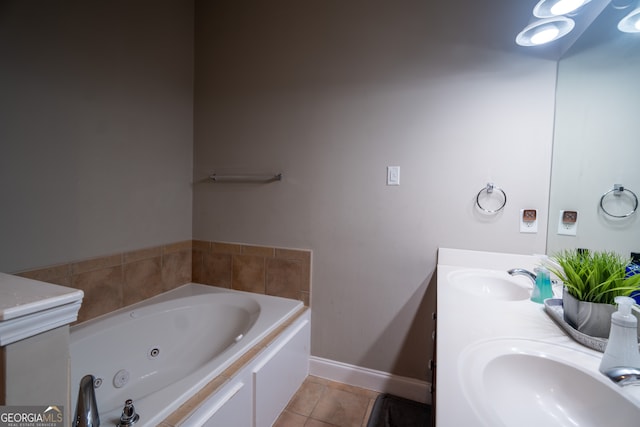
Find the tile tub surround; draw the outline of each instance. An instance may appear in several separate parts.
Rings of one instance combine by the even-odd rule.
[[[183,241],[170,244],[77,261],[59,265],[21,272],[19,276],[30,278],[83,290],[85,295],[78,317],[78,322],[82,322],[169,290],[191,281],[191,241]]]
[[[20,272],[19,276],[83,290],[85,294],[78,316],[78,323],[107,313],[193,281],[199,283],[301,300],[308,307],[310,303],[311,251],[228,243],[189,240],[174,243]]]
[[[311,292],[311,251],[307,250],[290,249],[240,244],[194,240],[192,260],[193,264],[193,282],[225,287],[237,290],[252,292],[301,300],[306,306],[310,306]]]

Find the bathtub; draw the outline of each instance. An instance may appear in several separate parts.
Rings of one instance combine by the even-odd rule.
[[[125,400],[131,399],[141,418],[137,426],[153,426],[158,424],[251,348],[303,307],[301,301],[243,292],[192,283],[72,327],[70,341],[72,414],[75,409],[80,379],[90,373],[97,379],[95,392],[102,425],[115,425],[119,419]]]

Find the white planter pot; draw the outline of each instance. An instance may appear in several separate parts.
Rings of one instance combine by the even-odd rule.
[[[612,304],[606,304],[581,301],[572,296],[565,288],[563,291],[563,300],[564,320],[575,329],[582,333],[593,337],[608,338],[611,325],[611,314],[617,310],[617,306]],[[638,313],[632,312],[637,318],[639,317]]]

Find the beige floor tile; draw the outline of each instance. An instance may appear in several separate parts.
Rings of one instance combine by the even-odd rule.
[[[305,424],[304,423],[304,427],[336,427],[336,425],[332,424],[326,423],[322,421],[309,418]]]
[[[328,380],[327,379],[311,375],[308,375],[305,380],[306,381],[317,383],[325,385],[332,383],[332,381]]]
[[[287,410],[286,410],[281,413],[279,417],[273,425],[273,427],[304,427],[307,420],[307,416],[300,415]]]
[[[320,400],[312,412],[310,417],[314,419],[322,421],[342,427],[360,427],[362,423],[369,404],[368,398],[341,390],[327,387]]]
[[[326,387],[322,384],[306,380],[305,381],[288,404],[287,409],[298,414],[308,417],[312,412],[319,401]]]
[[[334,388],[340,390],[366,397],[369,399],[377,397],[379,393],[374,391],[338,382],[328,381],[328,387]]]

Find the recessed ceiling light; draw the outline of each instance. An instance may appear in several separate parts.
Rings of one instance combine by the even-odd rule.
[[[618,24],[618,29],[623,32],[630,33],[640,33],[640,5],[632,11],[623,18]]]
[[[533,15],[539,18],[548,18],[568,14],[578,9],[587,3],[588,3],[592,0],[540,0],[533,9]]]
[[[631,6],[634,2],[633,0],[611,0],[611,6],[616,9],[621,10],[621,9],[625,9]]]
[[[516,40],[516,44],[523,46],[535,46],[545,44],[561,38],[570,32],[575,27],[575,23],[572,19],[562,16],[538,20],[530,24],[517,35]]]

